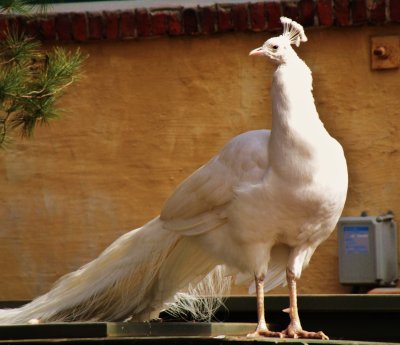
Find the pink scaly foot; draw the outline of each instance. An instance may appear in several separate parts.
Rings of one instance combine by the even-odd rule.
[[[270,331],[267,326],[264,322],[262,322],[258,324],[256,331],[247,335],[248,338],[267,337],[279,338],[283,338],[285,337],[283,333],[281,332]]]
[[[315,332],[311,332],[303,330],[301,327],[290,324],[287,329],[282,332],[283,336],[289,338],[293,338],[298,339],[296,338],[314,339],[329,340],[329,337],[322,332],[323,331]]]
[[[285,336],[280,332],[275,332],[269,330],[265,321],[264,308],[264,276],[262,275],[259,277],[255,277],[256,286],[257,302],[257,307],[258,325],[256,331],[247,335],[247,337],[251,338],[262,337],[271,337],[282,338]]]
[[[258,331],[256,329],[256,331],[247,335],[248,338],[267,337],[276,338],[283,338],[285,337],[283,333],[266,330],[262,330]]]
[[[329,337],[325,335],[322,331],[316,332],[309,332],[302,329],[298,312],[297,299],[297,291],[295,275],[288,268],[287,273],[287,280],[289,288],[290,306],[287,311],[289,312],[290,319],[290,323],[286,330],[283,331],[284,336],[290,338],[300,338],[329,340]]]

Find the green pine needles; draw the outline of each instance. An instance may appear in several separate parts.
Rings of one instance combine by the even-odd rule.
[[[31,137],[37,125],[47,123],[51,120],[59,117],[60,110],[56,107],[56,102],[63,93],[64,89],[75,81],[79,76],[79,70],[85,58],[80,51],[68,52],[58,47],[49,52],[43,51],[39,42],[11,29],[6,34],[4,39],[0,41],[0,147],[4,148],[10,141],[14,132],[18,132],[24,137]]]

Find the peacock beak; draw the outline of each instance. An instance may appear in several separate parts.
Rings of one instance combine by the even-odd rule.
[[[253,50],[249,53],[249,56],[264,56],[265,54],[263,48],[264,47],[260,47],[258,48],[257,48]]]

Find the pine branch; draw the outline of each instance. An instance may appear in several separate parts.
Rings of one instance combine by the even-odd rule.
[[[30,2],[29,1],[19,0],[0,0],[0,13],[8,13],[6,14],[14,13],[25,14],[25,15],[29,14],[32,9],[32,5],[28,3]]]
[[[37,56],[41,56],[38,50],[40,46],[40,43],[29,37],[27,37],[23,34],[18,32],[17,30],[12,29],[7,31],[4,39],[0,43],[0,56],[1,66],[11,62],[15,62],[21,64],[25,62],[29,62]]]
[[[72,53],[57,47],[47,54],[39,50],[39,43],[29,38],[13,33],[8,33],[7,37],[0,45],[0,112],[0,147],[4,147],[12,131],[19,130],[23,137],[31,137],[37,125],[45,124],[59,116],[59,111],[57,111],[56,102],[66,88],[79,78],[79,70],[86,57],[78,50]]]
[[[42,13],[45,12],[49,4],[51,4],[51,0],[43,0],[38,3],[33,2],[35,1],[25,0],[0,0],[0,14],[19,14],[27,16],[31,15],[34,12]]]
[[[9,141],[11,133],[18,130],[24,138],[32,136],[37,125],[47,123],[53,119],[58,118],[59,112],[55,104],[65,89],[78,79],[81,66],[86,57],[78,50],[72,53],[58,47],[47,53],[40,50],[40,42],[27,37],[16,30],[11,30],[6,33],[5,39],[0,42],[0,149]],[[0,15],[14,13],[27,14],[38,7],[32,4],[30,0],[0,0]],[[42,0],[39,9],[44,9],[50,0]]]

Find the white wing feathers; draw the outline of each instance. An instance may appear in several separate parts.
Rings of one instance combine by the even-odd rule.
[[[160,217],[164,222],[164,228],[189,236],[198,235],[213,230],[227,222],[226,211],[230,203],[234,199],[235,191],[244,184],[260,181],[268,167],[267,145],[269,137],[269,130],[258,130],[245,133],[236,137],[225,146],[220,153],[181,183],[176,190],[166,202],[161,213]]]

